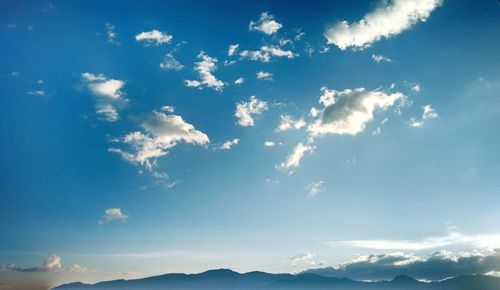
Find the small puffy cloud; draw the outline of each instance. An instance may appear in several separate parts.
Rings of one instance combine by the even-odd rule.
[[[363,88],[351,89],[347,89],[343,91],[329,90],[323,86],[319,102],[325,107],[315,113],[318,117],[308,128],[310,135],[317,136],[327,134],[337,134],[342,135],[344,134],[355,135],[365,130],[366,124],[373,120],[375,111],[385,110],[394,105],[397,101],[401,101],[406,98],[403,94],[398,92],[390,94],[378,90],[370,91]]]
[[[130,147],[129,151],[114,147],[107,150],[118,154],[125,160],[133,164],[142,166],[154,173],[153,169],[156,165],[156,160],[160,157],[167,155],[170,149],[176,146],[179,142],[183,142],[196,145],[205,145],[209,143],[209,139],[206,134],[196,129],[193,125],[188,123],[179,115],[166,114],[173,109],[163,107],[165,112],[154,111],[141,125],[143,131],[137,131],[131,132],[119,139],[120,142]]]
[[[128,101],[123,98],[124,94],[121,90],[125,84],[124,80],[109,79],[101,73],[96,75],[91,73],[86,72],[81,74],[82,79],[86,86],[93,95],[97,97],[96,108],[96,113],[104,120],[111,122],[118,120],[119,116],[115,105],[120,105]]]
[[[0,265],[0,271],[28,272],[44,272],[51,273],[70,272],[77,273],[84,272],[88,269],[77,264],[67,268],[63,267],[61,261],[61,257],[55,254],[51,254],[43,261],[43,265],[40,267],[33,267],[23,268],[15,266],[14,264]]]
[[[339,277],[344,277],[357,280],[388,280],[400,275],[406,275],[417,279],[430,280],[440,280],[452,277],[467,275],[485,274],[500,270],[500,249],[489,252],[483,252],[477,251],[456,253],[445,251],[438,251],[426,256],[420,256],[398,252],[361,255],[351,260],[346,261],[334,267],[308,270],[307,273],[313,273],[324,276]]]
[[[32,91],[29,91],[28,94],[39,96],[43,96],[45,95],[45,91],[43,90],[36,90]]]
[[[438,115],[436,111],[430,106],[432,105],[425,105],[423,108],[423,110],[422,119],[425,120],[436,118],[438,117]]]
[[[129,215],[124,214],[120,208],[109,208],[105,210],[105,215],[104,213],[103,219],[98,222],[100,224],[108,223],[116,220],[125,221],[129,218]]]
[[[272,141],[265,141],[264,144],[265,147],[272,147],[276,145],[276,142]]]
[[[264,33],[268,35],[271,35],[275,33],[284,26],[278,22],[273,18],[275,17],[267,12],[262,12],[258,21],[254,22],[255,21],[251,21],[249,25],[249,30],[252,31],[258,31]]]
[[[270,61],[272,57],[283,57],[291,59],[294,58],[298,55],[289,50],[285,50],[277,46],[270,46],[263,46],[258,50],[253,51],[251,50],[244,50],[240,52],[240,57],[243,59],[247,59],[255,61],[268,62]]]
[[[234,45],[229,45],[227,54],[228,56],[232,56],[235,55],[239,48],[239,44],[232,44]]]
[[[436,112],[434,108],[431,107],[431,105],[426,105],[422,107],[423,111],[422,116],[420,119],[414,118],[410,118],[409,125],[414,128],[419,128],[423,127],[426,122],[427,121],[438,117],[438,113]]]
[[[370,46],[375,42],[383,38],[388,38],[396,35],[410,28],[420,21],[424,22],[429,18],[431,14],[442,2],[442,0],[393,0],[391,1],[381,1],[375,10],[368,13],[358,22],[350,23],[343,21],[327,28],[325,35],[329,44],[333,44],[344,50],[350,47],[357,49],[363,49]]]
[[[173,36],[167,33],[156,30],[150,30],[152,31],[142,32],[140,33],[135,36],[136,41],[143,42],[145,46],[155,45],[168,44],[172,42]]]
[[[268,103],[259,99],[255,96],[251,96],[247,102],[241,102],[236,104],[236,111],[234,115],[237,119],[239,125],[245,127],[254,125],[254,118],[262,114],[263,112],[268,110]]]
[[[239,144],[239,139],[235,138],[237,139],[229,140],[227,141],[222,144],[219,148],[219,149],[223,150],[227,150],[231,149],[232,146],[235,145]]]
[[[419,84],[415,84],[411,85],[411,90],[415,92],[420,92],[421,90],[421,88]]]
[[[109,24],[111,23],[107,23],[105,24],[106,32],[106,36],[109,43],[118,45],[121,44],[117,41],[117,37],[118,35],[115,31],[115,25]]]
[[[292,129],[300,129],[306,126],[306,123],[302,117],[298,120],[293,120],[292,116],[286,115],[281,115],[280,118],[280,122],[278,126],[275,130],[276,132],[280,132],[285,131]]]
[[[234,81],[234,84],[239,85],[243,83],[244,83],[245,79],[242,77],[238,78],[238,79]]]
[[[323,181],[316,181],[318,182],[313,182],[311,183],[307,186],[308,194],[310,197],[314,197],[315,196],[319,193],[324,191],[326,189],[325,182]]]
[[[172,54],[168,53],[166,54],[165,55],[163,61],[159,64],[160,68],[164,70],[173,70],[178,71],[183,69],[184,67]]]
[[[198,72],[199,78],[201,80],[185,80],[185,85],[189,87],[195,87],[200,89],[204,86],[208,88],[212,88],[217,91],[222,91],[224,87],[224,82],[218,79],[213,75],[213,71],[217,70],[217,59],[213,57],[207,56],[202,50],[197,57],[197,58],[202,60],[195,63],[194,70]]]
[[[275,167],[278,169],[285,170],[289,170],[289,169],[298,167],[302,158],[305,154],[306,153],[312,153],[315,148],[313,145],[308,143],[304,144],[302,143],[298,143],[293,149],[291,154],[287,156],[286,160]]]
[[[256,73],[256,77],[257,79],[268,80],[273,80],[273,74],[269,72],[260,71]]]
[[[372,54],[372,60],[378,63],[383,62],[391,62],[393,61],[389,58],[381,55],[378,55]]]

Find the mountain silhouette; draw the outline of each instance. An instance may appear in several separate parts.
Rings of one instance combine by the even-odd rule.
[[[314,290],[324,289],[341,290],[383,290],[387,289],[394,290],[500,290],[500,278],[482,275],[462,276],[434,282],[421,282],[403,274],[390,281],[369,282],[357,281],[345,278],[327,277],[307,273],[295,275],[289,274],[273,274],[255,271],[242,274],[226,269],[218,269],[196,274],[167,274],[132,280],[117,280],[101,282],[94,284],[86,284],[79,282],[64,284],[52,289],[55,290],[130,290],[157,290],[161,289],[184,290],[281,290],[289,289]]]

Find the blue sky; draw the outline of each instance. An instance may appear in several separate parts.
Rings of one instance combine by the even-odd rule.
[[[5,1],[1,2],[0,107],[0,198],[0,282],[11,283],[20,280],[51,285],[76,280],[91,282],[105,279],[138,277],[169,272],[194,272],[223,267],[241,271],[298,272],[304,269],[331,266],[374,253],[427,260],[434,252],[446,258],[463,255],[499,256],[495,249],[500,247],[499,147],[500,99],[498,1],[429,1],[308,1],[292,3],[288,1],[189,1],[149,2]]]

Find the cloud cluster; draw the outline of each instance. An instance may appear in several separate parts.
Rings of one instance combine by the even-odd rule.
[[[388,38],[396,35],[410,28],[420,21],[424,22],[429,18],[431,13],[442,3],[442,0],[394,0],[390,1],[381,1],[376,9],[368,13],[359,21],[351,24],[346,21],[342,21],[326,29],[325,36],[329,43],[338,46],[342,51],[350,47],[356,49],[363,49],[370,46],[375,42],[383,38]]]
[[[423,127],[426,122],[431,119],[437,118],[438,114],[434,108],[433,109],[430,105],[426,105],[422,107],[423,111],[422,116],[420,119],[414,118],[410,118],[410,120],[409,125],[414,128],[419,128]]]
[[[262,12],[258,21],[254,22],[255,21],[251,21],[249,25],[249,30],[252,31],[258,31],[264,33],[268,35],[271,35],[275,33],[284,26],[278,22],[273,18],[275,17],[267,12]]]
[[[136,41],[143,42],[145,46],[156,45],[166,44],[170,44],[172,42],[173,36],[167,33],[156,30],[150,30],[152,31],[142,32],[140,33],[135,36]]]
[[[219,148],[219,149],[223,150],[227,150],[231,149],[232,146],[239,144],[239,139],[236,138],[232,140],[228,140],[222,144]]]
[[[270,61],[272,57],[285,57],[290,59],[294,58],[298,55],[289,50],[285,50],[280,47],[272,45],[267,46],[263,46],[258,50],[245,50],[241,51],[239,55],[240,55],[241,59],[247,59],[255,61],[268,62]]]
[[[251,96],[247,102],[240,102],[236,104],[236,111],[234,115],[237,119],[239,125],[246,127],[254,125],[254,118],[262,114],[263,112],[268,110],[268,106],[267,102],[259,99],[255,96]]]
[[[83,82],[92,94],[97,97],[96,106],[96,113],[104,120],[111,122],[117,121],[119,118],[117,107],[124,104],[129,101],[124,98],[124,93],[122,90],[126,81],[114,79],[108,79],[105,75],[101,74],[96,75],[91,73],[86,72],[81,74]]]
[[[484,274],[500,270],[500,250],[496,250],[488,253],[478,251],[468,252],[454,253],[446,251],[439,251],[427,256],[420,256],[398,252],[377,254],[363,255],[351,260],[342,263],[335,267],[308,270],[307,273],[314,273],[325,276],[340,277],[345,277],[357,280],[385,280],[392,279],[399,275],[406,275],[417,279],[430,280],[439,280],[462,275],[467,275]]]
[[[311,136],[318,136],[328,134],[337,134],[341,135],[345,134],[354,135],[364,131],[367,123],[373,120],[375,111],[385,110],[394,105],[397,101],[401,101],[406,98],[402,93],[398,92],[390,94],[378,90],[370,91],[363,88],[351,89],[347,89],[342,91],[330,90],[323,86],[319,103],[323,105],[323,109],[319,109],[314,108],[313,113],[318,117],[313,123],[309,125],[308,130]]]
[[[30,267],[26,268],[18,267],[14,264],[0,265],[0,271],[28,272],[46,272],[50,273],[67,272],[71,272],[75,273],[80,272],[84,272],[88,269],[77,264],[75,264],[67,268],[63,268],[61,261],[61,257],[55,254],[50,254],[44,261],[42,267]]]
[[[211,73],[217,69],[217,59],[213,57],[207,56],[202,50],[196,58],[201,59],[201,61],[195,63],[194,70],[198,72],[199,80],[185,80],[185,85],[189,87],[195,87],[201,89],[203,87],[212,88],[217,91],[222,91],[224,87],[224,82],[218,79]]]
[[[114,147],[109,149],[110,152],[118,153],[122,158],[131,163],[142,166],[152,172],[158,158],[168,154],[169,150],[180,142],[184,142],[197,145],[205,145],[210,142],[208,136],[204,133],[198,130],[192,125],[184,121],[181,116],[167,113],[172,110],[164,112],[153,111],[141,125],[143,131],[133,131],[118,140],[130,147],[129,151]]]
[[[280,122],[278,126],[275,130],[276,132],[280,132],[285,131],[292,129],[300,129],[306,126],[306,121],[302,118],[295,120],[290,116],[285,114],[280,116]]]

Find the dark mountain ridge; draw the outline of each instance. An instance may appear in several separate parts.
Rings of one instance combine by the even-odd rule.
[[[130,280],[117,280],[101,282],[94,284],[86,284],[79,282],[64,284],[52,289],[55,290],[116,290],[120,289],[129,290],[157,290],[161,289],[204,290],[250,290],[263,289],[270,290],[299,289],[306,290],[310,289],[357,290],[380,290],[384,289],[397,290],[500,290],[500,278],[482,275],[462,276],[440,281],[425,283],[403,275],[395,277],[392,281],[368,282],[357,281],[345,278],[327,277],[307,273],[295,275],[289,274],[274,274],[256,271],[241,274],[227,269],[218,269],[196,274],[179,274],[175,273]]]

